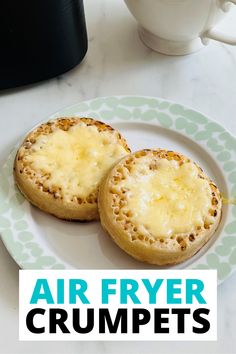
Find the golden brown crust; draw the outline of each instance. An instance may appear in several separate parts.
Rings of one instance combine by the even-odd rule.
[[[55,216],[62,219],[73,220],[92,220],[99,219],[99,216],[97,208],[97,189],[84,198],[76,195],[69,202],[64,200],[60,194],[60,186],[56,189],[50,189],[44,186],[44,181],[49,177],[45,174],[43,175],[32,169],[25,159],[25,157],[30,153],[31,149],[36,142],[38,137],[51,134],[56,127],[65,131],[66,131],[71,127],[81,122],[85,123],[88,126],[96,126],[98,131],[98,132],[109,131],[116,135],[117,141],[129,154],[130,150],[125,140],[121,135],[121,134],[110,126],[104,123],[91,118],[77,117],[66,117],[52,120],[37,127],[27,135],[20,147],[16,155],[14,165],[14,175],[16,184],[27,200],[42,210]]]
[[[101,223],[104,228],[110,235],[120,248],[136,259],[153,264],[162,265],[181,263],[191,257],[202,248],[205,243],[209,240],[214,233],[220,221],[221,217],[222,202],[220,192],[214,183],[205,175],[200,167],[196,164],[199,171],[199,177],[204,179],[208,182],[212,192],[212,204],[208,214],[214,218],[214,222],[209,223],[206,221],[204,227],[197,229],[190,234],[177,234],[170,237],[168,239],[145,233],[143,234],[139,233],[137,227],[132,222],[130,218],[131,211],[124,207],[126,203],[126,191],[121,189],[121,193],[117,193],[116,185],[129,174],[132,173],[132,166],[139,157],[146,156],[150,157],[150,170],[155,168],[155,157],[178,161],[180,165],[192,160],[176,152],[164,150],[153,150],[145,149],[129,155],[123,158],[108,174],[101,184],[99,190],[98,202]]]

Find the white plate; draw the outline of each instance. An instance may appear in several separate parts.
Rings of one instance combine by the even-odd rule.
[[[110,124],[124,135],[133,151],[144,148],[163,148],[178,151],[190,157],[202,166],[206,172],[216,183],[225,197],[236,196],[236,139],[229,134],[223,127],[198,112],[174,103],[151,97],[123,96],[116,96],[96,99],[80,103],[58,112],[49,118],[77,115],[97,118]],[[15,188],[12,173],[12,166],[15,152],[14,150],[0,172],[0,227],[2,238],[9,252],[20,267],[28,269],[58,269],[62,268],[111,269],[142,269],[159,268],[136,261],[119,249],[102,229],[99,222],[82,223],[61,221],[42,212],[28,203]],[[232,205],[224,205],[222,221],[216,233],[203,249],[187,261],[172,268],[217,268],[219,281],[224,280],[236,267],[236,206]]]

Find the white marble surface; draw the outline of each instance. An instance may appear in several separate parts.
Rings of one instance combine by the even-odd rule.
[[[68,73],[52,80],[19,89],[5,91],[0,93],[0,164],[2,164],[14,145],[21,136],[36,123],[61,108],[79,101],[99,96],[121,94],[134,94],[158,96],[185,104],[203,112],[226,126],[232,133],[236,134],[236,48],[213,42],[205,49],[193,55],[182,57],[168,57],[150,51],[139,40],[136,29],[136,24],[121,0],[85,0],[85,6],[89,39],[89,49],[86,57],[82,64]],[[218,342],[142,342],[138,343],[132,342],[60,342],[18,342],[18,267],[11,259],[4,246],[0,242],[0,353],[59,353],[155,353],[204,353],[236,353],[236,274],[223,283],[218,290]],[[234,8],[220,27],[236,35],[236,10]]]

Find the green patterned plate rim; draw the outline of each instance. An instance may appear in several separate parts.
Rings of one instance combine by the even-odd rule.
[[[101,97],[79,103],[56,112],[46,120],[61,116],[67,116],[78,115],[92,117],[102,120],[111,124],[115,122],[129,122],[155,125],[178,133],[196,142],[209,153],[219,167],[224,178],[229,196],[236,196],[236,139],[223,127],[203,114],[180,104],[159,98],[146,96],[110,96],[108,97]],[[15,154],[15,149],[10,155],[0,171],[0,231],[3,242],[11,255],[21,268],[30,269],[63,269],[67,267],[60,257],[47,251],[35,236],[36,232],[29,219],[29,204],[22,196],[14,185],[12,173],[12,167]],[[206,252],[193,263],[189,268],[198,269],[217,269],[219,283],[226,279],[236,268],[236,205],[226,205],[227,215],[219,236]]]

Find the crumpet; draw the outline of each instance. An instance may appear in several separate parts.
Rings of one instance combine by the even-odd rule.
[[[61,219],[74,220],[93,220],[99,218],[97,206],[97,194],[99,185],[102,179],[113,165],[123,157],[128,154],[130,150],[125,140],[119,133],[107,124],[88,118],[70,117],[72,118],[59,118],[48,122],[39,126],[29,133],[18,150],[15,160],[14,169],[14,174],[16,183],[20,190],[31,203],[46,212],[54,215]]]
[[[188,158],[176,152],[169,151],[161,150],[142,150],[126,156],[113,167],[102,183],[99,190],[99,205],[100,219],[103,226],[117,245],[130,255],[138,260],[158,265],[176,264],[193,256],[213,235],[221,219],[222,199],[219,191],[215,184],[207,177],[199,166]]]

